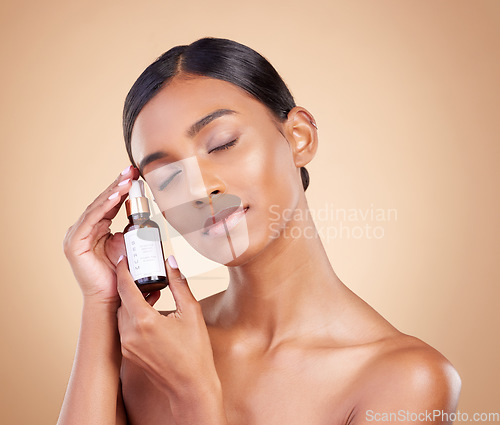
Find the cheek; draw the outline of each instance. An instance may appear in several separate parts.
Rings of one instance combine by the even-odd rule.
[[[266,229],[275,226],[282,227],[287,220],[285,212],[293,210],[299,204],[301,187],[299,172],[293,161],[293,156],[286,140],[282,138],[271,142],[264,146],[259,146],[249,152],[245,162],[244,168],[239,171],[247,177],[244,183],[249,190],[245,192],[251,195],[251,199],[244,199],[254,208],[253,212],[257,217],[260,223],[267,223]]]
[[[264,191],[270,191],[274,192],[285,189],[291,185],[295,168],[291,152],[286,141],[281,136],[274,140],[263,140],[254,144],[243,152],[244,160],[238,163],[236,171],[243,178],[246,183],[246,187],[254,187],[260,194]]]

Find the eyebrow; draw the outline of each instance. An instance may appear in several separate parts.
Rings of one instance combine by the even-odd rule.
[[[225,115],[238,113],[239,112],[229,109],[219,109],[210,113],[193,124],[186,132],[187,137],[193,138],[207,125],[214,120],[220,117]],[[138,168],[142,172],[147,165],[161,158],[167,157],[168,153],[162,151],[158,151],[148,155],[141,161]]]

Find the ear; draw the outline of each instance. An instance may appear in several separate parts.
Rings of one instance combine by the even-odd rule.
[[[290,143],[293,151],[294,162],[297,168],[303,167],[311,161],[315,155],[318,145],[317,127],[313,116],[304,108],[300,106],[295,106],[288,114],[288,118],[285,124],[285,128],[286,136]]]

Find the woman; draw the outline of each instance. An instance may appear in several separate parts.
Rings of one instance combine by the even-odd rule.
[[[451,423],[445,415],[455,411],[461,386],[459,374],[442,354],[417,338],[401,333],[342,283],[332,268],[312,221],[305,194],[310,179],[304,166],[313,159],[319,142],[314,117],[304,108],[296,105],[284,82],[267,60],[250,48],[227,39],[203,38],[187,46],[176,46],[161,56],[143,72],[126,97],[124,113],[124,136],[132,167],[127,167],[87,208],[78,221],[70,227],[64,241],[64,250],[84,295],[82,322],[75,361],[58,424],[248,424],[303,424],[318,425],[378,423]],[[148,183],[166,219],[200,252],[228,267],[230,278],[228,289],[197,302],[171,255],[165,263],[177,310],[160,312],[153,308],[160,292],[143,296],[134,283],[126,264],[123,234],[110,234],[109,225],[127,196],[132,180],[141,177]],[[228,198],[235,207],[231,216],[216,216]]]

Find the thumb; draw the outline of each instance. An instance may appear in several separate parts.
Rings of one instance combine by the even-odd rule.
[[[174,256],[170,255],[167,259],[166,264],[169,284],[168,285],[171,291],[175,301],[177,310],[181,313],[198,307],[199,306],[198,302],[192,293],[185,278],[180,271]]]
[[[116,265],[121,255],[127,255],[126,251],[123,233],[122,232],[118,232],[114,234],[110,234],[105,242],[105,251],[110,261],[115,265]]]

